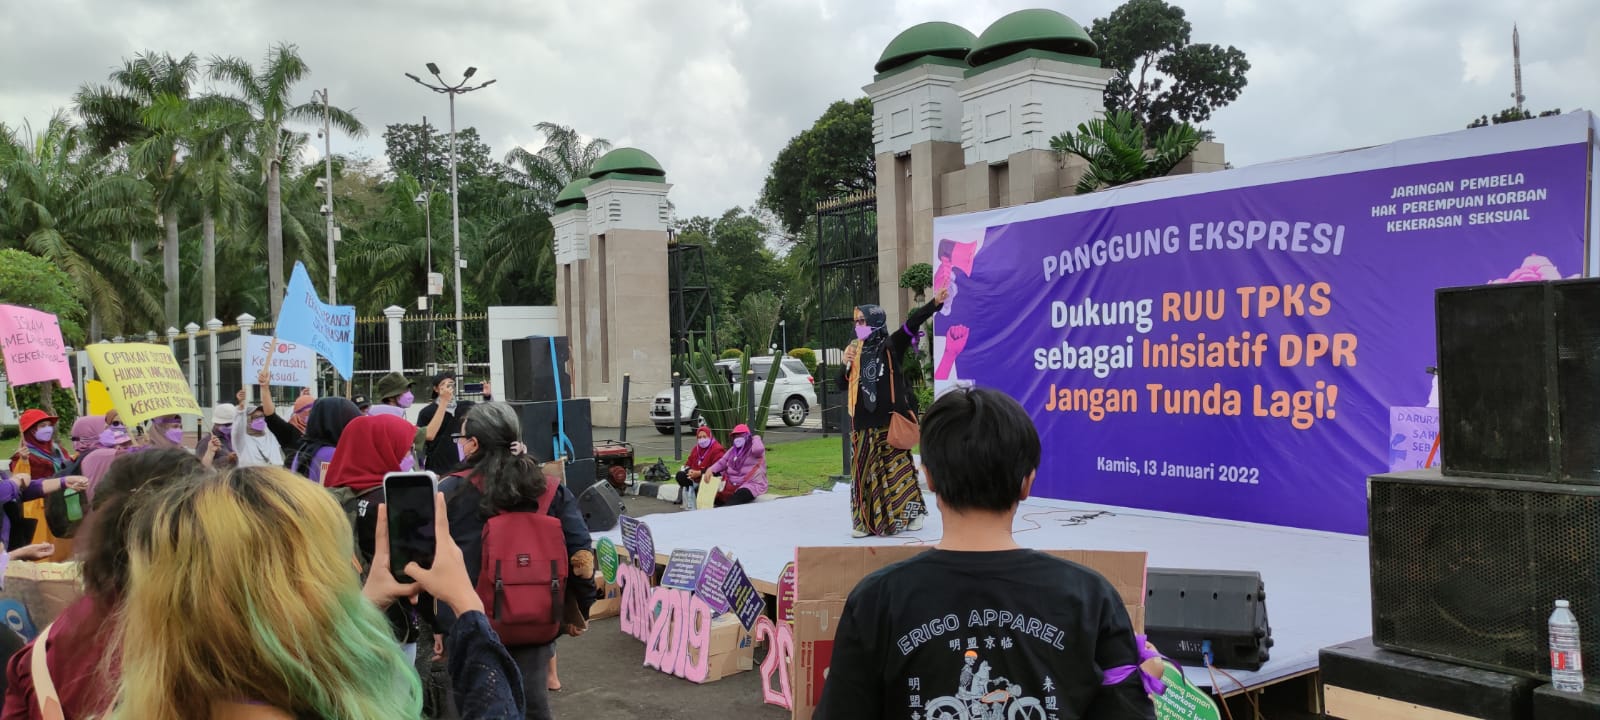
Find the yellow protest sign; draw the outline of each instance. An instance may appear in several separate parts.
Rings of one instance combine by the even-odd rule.
[[[85,387],[85,392],[88,405],[88,415],[102,416],[114,408],[109,392],[104,383],[98,380],[90,380]]]
[[[125,424],[134,425],[159,416],[178,414],[201,416],[201,412],[191,391],[186,378],[170,349],[163,345],[136,343],[109,344],[100,343],[88,346],[87,350],[98,379],[104,383],[114,406]]]

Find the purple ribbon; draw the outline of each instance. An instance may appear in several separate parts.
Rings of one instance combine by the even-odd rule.
[[[902,326],[903,331],[912,337],[912,349],[918,349],[925,333],[919,330],[914,332],[907,323]]]
[[[1159,675],[1153,675],[1143,671],[1141,667],[1142,663],[1150,659],[1162,657],[1160,653],[1151,649],[1147,645],[1147,636],[1142,634],[1135,637],[1139,655],[1139,664],[1114,667],[1104,672],[1102,686],[1110,686],[1120,684],[1136,671],[1140,672],[1143,685],[1147,694],[1154,695],[1161,695],[1165,693],[1166,685]]]

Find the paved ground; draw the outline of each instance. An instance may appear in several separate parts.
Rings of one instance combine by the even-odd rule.
[[[558,645],[559,674],[565,689],[551,698],[555,717],[594,720],[648,719],[653,720],[704,720],[708,715],[729,718],[789,718],[789,711],[762,703],[759,666],[763,650],[756,649],[756,669],[704,685],[697,685],[643,666],[644,645],[621,632],[617,618],[596,621],[582,638],[564,638]],[[625,500],[629,515],[638,516],[679,511],[677,506],[651,498],[628,496]],[[651,436],[666,440],[669,455],[671,440],[649,430]],[[604,437],[596,427],[596,438]]]

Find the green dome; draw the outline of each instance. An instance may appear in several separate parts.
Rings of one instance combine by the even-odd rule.
[[[585,188],[594,182],[588,178],[578,178],[566,185],[559,193],[554,203],[555,208],[560,209],[571,207],[586,207]]]
[[[967,30],[952,23],[935,21],[915,25],[896,36],[885,49],[875,67],[875,71],[881,73],[910,64],[920,57],[933,56],[959,60],[964,60],[977,41],[977,37]]]
[[[591,170],[589,177],[594,180],[598,180],[603,176],[615,173],[630,176],[642,176],[664,178],[665,172],[659,162],[647,152],[634,148],[618,148],[609,152],[596,161]]]
[[[1028,9],[1011,13],[998,19],[982,33],[967,60],[972,67],[978,67],[1022,51],[1033,49],[1086,57],[1097,57],[1098,48],[1083,27],[1065,15],[1049,9]]]

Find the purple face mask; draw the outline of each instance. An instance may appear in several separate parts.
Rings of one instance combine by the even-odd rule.
[[[403,409],[411,407],[414,401],[414,394],[408,390],[398,397],[397,400],[398,407]]]
[[[180,427],[174,427],[166,430],[164,434],[167,440],[174,444],[180,444],[183,442],[184,430]]]
[[[414,456],[408,453],[403,458],[400,463],[399,468],[399,472],[409,472],[413,470],[415,466],[415,460]]]
[[[251,420],[249,424],[249,429],[258,433],[267,431],[267,421],[263,418],[257,418]]]
[[[746,438],[741,436],[742,437],[737,437],[732,440],[732,443],[735,448],[743,448],[746,443]]]
[[[705,437],[701,437],[697,442],[698,446],[703,449],[709,447],[711,443],[711,438]]]
[[[49,443],[53,438],[54,430],[53,426],[36,427],[34,433],[36,439],[42,443]]]
[[[873,330],[871,327],[864,325],[857,325],[855,328],[855,333],[858,339],[863,341],[869,337]]]

